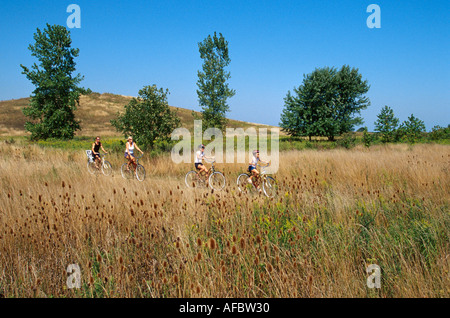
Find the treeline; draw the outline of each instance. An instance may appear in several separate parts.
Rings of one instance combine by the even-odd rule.
[[[358,140],[350,132],[364,123],[360,113],[370,105],[370,100],[366,95],[370,87],[368,81],[364,79],[357,69],[344,64],[340,69],[332,67],[317,68],[311,73],[304,76],[302,84],[287,92],[281,117],[280,127],[290,137],[292,142],[300,141],[305,136],[311,144],[313,137],[323,137],[330,141],[336,141],[337,145],[350,146]],[[80,122],[75,118],[74,112],[79,104],[80,94],[90,94],[92,90],[78,87],[83,78],[80,74],[73,75],[76,69],[75,57],[79,55],[79,50],[71,47],[72,42],[69,31],[63,26],[47,24],[47,28],[42,31],[38,29],[34,36],[35,43],[29,46],[30,53],[40,61],[29,68],[21,65],[23,72],[36,88],[32,93],[30,104],[22,110],[28,119],[24,127],[31,135],[32,140],[60,139],[65,140],[73,139],[77,130],[81,130]],[[176,112],[170,110],[167,97],[170,93],[168,89],[160,88],[153,84],[144,86],[138,93],[110,123],[126,137],[131,135],[143,149],[153,149],[162,145],[165,149],[171,142],[171,132],[181,124],[180,120]],[[230,110],[226,100],[235,95],[235,91],[229,87],[227,82],[231,74],[225,70],[230,62],[228,43],[222,35],[214,33],[198,43],[200,57],[203,61],[202,70],[198,70],[197,93],[199,103],[202,108],[200,117],[194,114],[194,118],[203,120],[202,130],[213,127],[224,131],[227,125],[226,113]],[[376,143],[398,142],[437,141],[449,138],[449,128],[436,126],[427,134],[423,121],[412,115],[400,124],[392,109],[385,105],[375,123],[375,134],[363,129],[362,142],[367,146]]]

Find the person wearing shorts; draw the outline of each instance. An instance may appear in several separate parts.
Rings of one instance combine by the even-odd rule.
[[[197,171],[197,174],[200,174],[202,171],[206,173],[206,178],[208,178],[208,169],[202,164],[203,159],[211,159],[213,158],[206,157],[204,153],[205,146],[203,144],[199,146],[199,150],[196,153],[195,160],[194,164]]]
[[[128,139],[126,144],[125,157],[129,161],[127,166],[127,170],[129,170],[130,163],[134,165],[132,166],[136,166],[136,160],[134,152],[135,148],[136,149],[143,154],[143,153],[139,147],[137,146],[135,142],[133,142],[133,138],[130,136]]]
[[[107,153],[103,147],[99,136],[97,136],[94,143],[92,145],[92,156],[97,168],[100,167],[97,165],[101,162],[100,149],[101,148],[104,153],[107,154]]]
[[[259,175],[259,171],[255,168],[259,161],[265,164],[269,164],[266,162],[261,160],[259,154],[259,150],[254,150],[252,159],[249,163],[248,172],[252,173],[250,174],[252,175],[248,178],[248,182],[252,184],[254,180],[252,180],[254,177],[255,181]]]

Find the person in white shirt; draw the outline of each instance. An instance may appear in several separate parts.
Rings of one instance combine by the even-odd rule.
[[[199,146],[199,150],[196,153],[195,158],[195,162],[194,162],[197,173],[199,176],[202,171],[206,173],[206,178],[208,178],[208,169],[202,164],[203,159],[213,159],[205,156],[204,151],[205,147],[203,144]]]
[[[125,156],[129,161],[127,167],[127,169],[128,171],[131,163],[135,168],[136,166],[136,160],[134,152],[134,149],[136,149],[143,154],[143,153],[139,147],[137,146],[135,142],[133,142],[133,138],[130,136],[127,141],[126,145]]]
[[[248,182],[252,184],[254,181],[255,180],[258,178],[259,174],[258,170],[256,169],[256,165],[260,162],[265,163],[263,164],[268,164],[268,162],[262,161],[260,158],[259,154],[259,150],[254,150],[252,159],[249,163],[248,171],[252,174],[251,175],[248,179]],[[253,178],[254,180],[251,179]]]

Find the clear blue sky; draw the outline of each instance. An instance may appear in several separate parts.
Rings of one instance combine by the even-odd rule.
[[[214,1],[168,0],[122,1],[62,0],[56,1],[0,0],[0,101],[30,96],[34,88],[21,72],[20,64],[31,66],[35,61],[28,49],[37,27],[44,30],[46,23],[65,25],[70,13],[65,11],[70,4],[78,4],[81,9],[81,28],[70,29],[74,47],[80,48],[80,55],[77,59],[77,71],[86,77],[81,85],[94,91],[136,96],[142,86],[154,84],[170,90],[169,105],[200,110],[196,93],[197,72],[202,64],[198,51],[198,43],[214,31],[222,33],[229,43],[231,63],[228,69],[231,73],[230,87],[236,90],[236,95],[229,100],[229,118],[278,126],[286,93],[302,83],[303,75],[312,72],[316,67],[349,65],[358,69],[371,86],[368,95],[372,105],[361,113],[370,131],[383,105],[389,105],[401,122],[412,114],[424,121],[428,131],[435,125],[447,126],[450,122],[450,0],[389,0],[326,0],[264,1],[232,0]],[[369,29],[365,22],[370,14],[365,11],[371,3],[378,4],[381,10],[381,29]]]

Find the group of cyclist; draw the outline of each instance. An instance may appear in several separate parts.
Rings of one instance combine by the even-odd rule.
[[[255,184],[255,182],[258,178],[259,172],[256,167],[259,162],[264,164],[268,164],[268,162],[261,160],[260,157],[259,150],[255,150],[252,152],[253,156],[250,162],[249,161],[248,172],[250,173],[250,177],[247,179],[248,183],[253,184],[259,189],[259,185]],[[205,159],[212,159],[214,158],[206,157],[204,153],[205,147],[203,144],[199,146],[199,150],[196,153],[195,160],[194,164],[196,169],[199,174],[203,172],[206,174],[206,180],[209,173],[207,168],[203,165],[202,161]]]
[[[134,151],[136,148],[143,156],[143,152],[137,145],[133,140],[134,139],[130,136],[129,136],[126,143],[125,156],[125,158],[129,160],[128,161],[127,170],[129,170],[131,165],[136,166],[136,159]],[[99,136],[97,136],[94,143],[92,145],[92,158],[96,164],[96,168],[99,168],[99,164],[101,164],[101,160],[100,149],[100,147],[105,154],[109,153],[103,148],[103,147]]]
[[[253,156],[249,163],[248,170],[250,176],[247,181],[251,184],[255,184],[255,180],[258,180],[259,172],[256,167],[259,162],[265,164],[269,163],[260,159],[259,150],[255,150],[252,152]],[[136,166],[135,148],[142,154],[144,154],[142,150],[136,144],[131,136],[129,136],[126,143],[125,157],[128,161],[127,169],[128,171],[131,165]],[[205,173],[207,179],[209,174],[208,170],[203,163],[203,160],[213,159],[214,158],[208,157],[204,154],[205,147],[203,144],[199,146],[199,149],[196,153],[195,160],[194,164],[198,174]],[[92,145],[92,153],[93,159],[96,163],[97,168],[101,161],[100,147],[105,154],[109,153],[103,148],[99,135],[97,136],[94,143]]]

